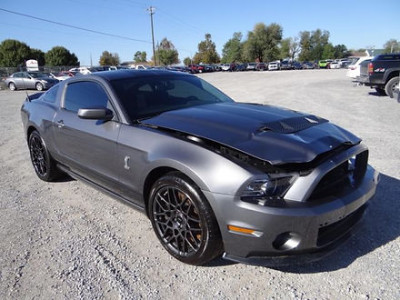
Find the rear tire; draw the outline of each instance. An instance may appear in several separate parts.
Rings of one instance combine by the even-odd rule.
[[[11,91],[15,91],[17,89],[14,83],[12,82],[10,82],[8,86],[8,87]]]
[[[149,214],[153,228],[158,238],[165,249],[174,257],[182,262],[193,265],[202,265],[207,263],[216,257],[221,254],[223,248],[221,236],[217,222],[211,207],[198,187],[189,178],[178,172],[171,172],[157,180],[151,189],[149,201]]]
[[[385,91],[387,95],[391,98],[393,98],[394,97],[393,92],[395,88],[399,82],[399,76],[391,78],[386,84],[385,87]]]

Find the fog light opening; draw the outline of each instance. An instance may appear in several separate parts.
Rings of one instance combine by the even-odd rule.
[[[301,241],[301,237],[299,234],[292,232],[286,232],[277,236],[273,243],[273,247],[278,250],[283,251],[291,250],[297,248]]]

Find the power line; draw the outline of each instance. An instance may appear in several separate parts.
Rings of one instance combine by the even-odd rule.
[[[119,35],[102,32],[85,28],[76,26],[54,21],[49,20],[22,13],[21,13],[0,8],[0,10],[9,13],[29,18],[57,25],[67,27],[84,31],[112,37],[139,42],[150,44],[152,43],[149,41],[141,40]]]

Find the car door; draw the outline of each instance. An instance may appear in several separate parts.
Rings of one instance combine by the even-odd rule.
[[[118,170],[116,162],[116,144],[120,128],[120,124],[116,116],[111,121],[85,119],[81,119],[77,113],[80,108],[93,108],[106,107],[113,111],[113,106],[110,101],[110,97],[103,85],[100,82],[83,80],[70,83],[66,86],[61,103],[60,108],[56,113],[53,120],[53,138],[58,158],[61,162],[70,167],[72,171],[108,189],[114,190],[117,186],[118,178]]]
[[[23,72],[23,84],[25,89],[34,89],[35,87],[35,79],[27,72]]]

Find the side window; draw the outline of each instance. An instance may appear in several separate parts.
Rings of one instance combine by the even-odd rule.
[[[55,103],[57,94],[59,87],[59,85],[57,84],[50,89],[42,96],[42,100],[46,102],[53,103]]]
[[[108,102],[108,95],[104,90],[98,83],[87,81],[82,81],[69,84],[66,91],[64,102],[64,108],[71,111],[77,112],[81,108],[88,108],[109,107]]]

